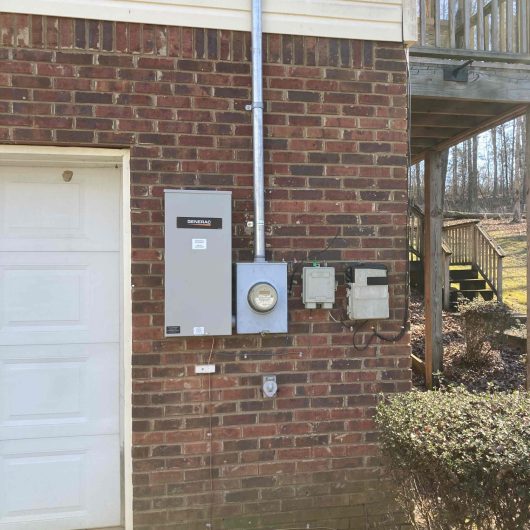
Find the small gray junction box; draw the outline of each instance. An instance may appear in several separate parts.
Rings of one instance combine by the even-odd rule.
[[[332,308],[335,301],[335,269],[332,267],[303,267],[303,303],[307,309],[315,309],[319,304],[323,308],[328,309]]]
[[[232,258],[231,229],[231,193],[221,191],[176,190],[165,190],[165,337],[232,335]]]

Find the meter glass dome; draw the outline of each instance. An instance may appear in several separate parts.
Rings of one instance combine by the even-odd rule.
[[[263,281],[252,286],[248,294],[248,301],[251,307],[256,311],[264,313],[273,310],[278,300],[278,294],[275,288],[270,284]]]

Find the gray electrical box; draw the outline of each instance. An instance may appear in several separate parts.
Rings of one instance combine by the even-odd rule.
[[[174,190],[165,190],[165,334],[167,337],[232,335],[232,292],[231,193],[218,191]]]
[[[288,329],[287,282],[287,263],[251,262],[253,263],[236,263],[237,288],[236,301],[236,319],[237,333],[243,334],[256,333],[286,333]]]
[[[328,309],[332,308],[335,301],[335,269],[332,267],[303,267],[303,303],[307,309],[314,309],[319,305],[323,308]]]
[[[389,304],[388,273],[387,268],[384,264],[361,263],[355,263],[350,268],[350,275],[351,283],[348,283],[347,295],[348,303],[348,318],[352,320],[361,320],[384,319],[389,318]]]

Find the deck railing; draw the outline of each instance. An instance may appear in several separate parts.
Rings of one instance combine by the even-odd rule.
[[[487,232],[476,224],[474,234],[474,247],[473,260],[478,269],[496,294],[499,301],[502,301],[503,292],[502,277],[503,259],[506,255],[503,251],[496,243]]]
[[[444,308],[449,306],[449,290],[450,285],[449,270],[451,265],[470,265],[480,272],[490,287],[496,295],[498,300],[502,301],[503,292],[502,277],[503,259],[506,254],[483,228],[479,226],[477,220],[467,220],[443,227],[442,246],[444,297]],[[411,261],[422,261],[424,257],[424,243],[423,236],[424,214],[418,207],[414,206],[411,209],[409,225],[409,253]]]
[[[409,228],[408,226],[409,234],[408,232],[409,244],[409,257],[410,261],[422,261],[424,252],[423,243],[423,220],[424,218],[423,213],[416,205],[412,205],[410,209]]]
[[[489,52],[527,55],[530,49],[529,30],[530,0],[419,0],[419,46],[452,49],[474,50],[478,52]]]
[[[478,221],[476,220],[469,220],[443,227],[443,236],[453,251],[451,262],[452,265],[468,265],[473,263],[474,259],[474,242],[475,238],[474,234]]]
[[[421,209],[413,204],[410,209],[409,220],[409,260],[415,262],[421,262],[424,258],[424,215]],[[442,237],[442,260],[443,288],[443,307],[448,310],[450,303],[450,267],[452,250]]]

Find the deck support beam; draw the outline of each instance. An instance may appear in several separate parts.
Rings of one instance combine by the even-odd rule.
[[[526,159],[526,170],[525,174],[526,182],[526,213],[527,235],[527,249],[530,249],[530,134],[526,134],[526,139],[525,151]],[[526,388],[530,392],[530,317],[529,319],[530,311],[530,259],[527,252],[527,334],[526,346],[527,350],[527,373]],[[526,113],[526,121],[527,127],[529,127],[530,121],[530,106],[528,106]]]
[[[441,153],[436,151],[428,151],[425,163],[425,211],[424,234],[425,249],[424,256],[425,319],[425,378],[427,388],[431,389],[436,383],[436,374],[442,371],[443,348],[442,337],[442,287],[443,283],[442,250],[442,218],[443,214],[442,193],[443,184],[442,179]]]

